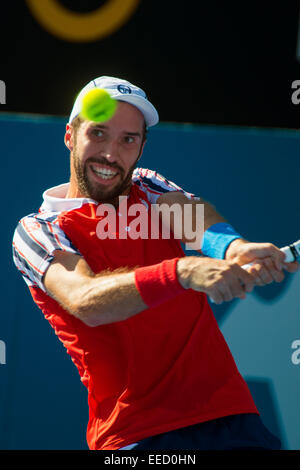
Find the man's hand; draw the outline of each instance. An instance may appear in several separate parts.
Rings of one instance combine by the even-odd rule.
[[[254,276],[256,285],[262,286],[274,282],[282,282],[284,278],[284,274],[283,269],[291,273],[297,272],[300,266],[299,262],[287,263],[284,262],[285,256],[278,247],[270,243],[253,243],[240,239],[236,239],[229,246],[226,253],[226,260],[234,262],[241,266],[246,264],[253,263],[253,265],[246,270]]]
[[[246,292],[251,292],[255,285],[255,277],[242,268],[237,264],[231,261],[221,260],[204,257],[199,257],[189,256],[184,258],[179,259],[177,265],[177,273],[178,279],[182,286],[187,289],[190,288],[207,294],[214,303],[219,304],[225,301],[230,301],[234,298],[244,299]]]

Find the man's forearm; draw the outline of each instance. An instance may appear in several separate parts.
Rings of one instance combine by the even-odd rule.
[[[90,326],[97,326],[124,320],[139,313],[147,308],[155,307],[173,298],[187,288],[181,284],[181,271],[177,271],[177,264],[178,258],[172,259],[164,260],[154,265],[139,267],[132,271],[119,273],[120,270],[89,275],[76,295],[75,308],[72,313]]]
[[[236,265],[232,265],[226,261],[191,256],[178,259],[165,260],[158,264],[140,268],[129,273],[119,274],[112,272],[110,276],[101,275],[95,276],[84,290],[84,294],[80,296],[80,306],[77,311],[77,316],[89,326],[98,326],[125,320],[148,308],[155,307],[175,297],[187,289],[191,289],[208,294],[217,303],[237,297],[244,298],[244,285],[250,292],[253,287],[253,279],[248,273]]]
[[[204,231],[206,230],[213,225],[217,223],[224,222],[226,222],[225,218],[218,213],[216,209],[211,203],[204,201],[199,201],[199,202],[204,204]]]
[[[146,309],[147,305],[143,301],[136,287],[134,271],[125,273],[106,275],[97,275],[88,281],[85,287],[81,289],[80,296],[78,303],[78,307],[74,313],[77,317],[83,321],[89,326],[96,326],[125,320],[130,317]]]

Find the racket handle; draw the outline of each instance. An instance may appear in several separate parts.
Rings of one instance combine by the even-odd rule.
[[[290,245],[282,248],[281,251],[283,251],[285,254],[285,262],[292,262],[300,259],[300,240],[298,240]]]
[[[281,248],[281,250],[284,254],[285,252],[285,262],[290,263],[288,262],[292,262],[296,260],[296,256],[293,252],[290,246],[286,246],[286,247]]]

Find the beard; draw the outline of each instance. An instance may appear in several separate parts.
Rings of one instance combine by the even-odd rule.
[[[91,157],[87,159],[83,166],[79,156],[74,147],[73,156],[74,166],[78,188],[83,196],[90,198],[100,203],[108,203],[117,207],[119,203],[119,196],[127,192],[132,184],[132,175],[135,168],[140,157],[140,152],[134,163],[129,169],[127,174],[125,175],[124,169],[115,163],[108,163],[104,157]],[[112,169],[117,170],[120,176],[120,181],[111,189],[101,187],[101,184],[97,184],[95,181],[91,181],[88,177],[88,165],[92,163],[104,164]]]

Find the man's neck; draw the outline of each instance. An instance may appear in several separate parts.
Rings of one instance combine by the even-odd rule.
[[[77,185],[72,182],[72,179],[70,179],[69,187],[65,196],[66,199],[71,198],[87,198],[92,199],[90,196],[82,194]],[[99,201],[98,201],[101,205],[101,203],[105,204],[109,204],[113,205],[116,209],[119,207],[119,197],[121,196],[125,196],[125,197],[129,195],[131,188],[131,184],[130,186],[127,190],[115,197],[109,200]]]
[[[73,183],[72,179],[71,178],[69,185],[67,193],[65,197],[66,198],[83,198],[84,196],[79,190],[78,186],[77,185]]]

